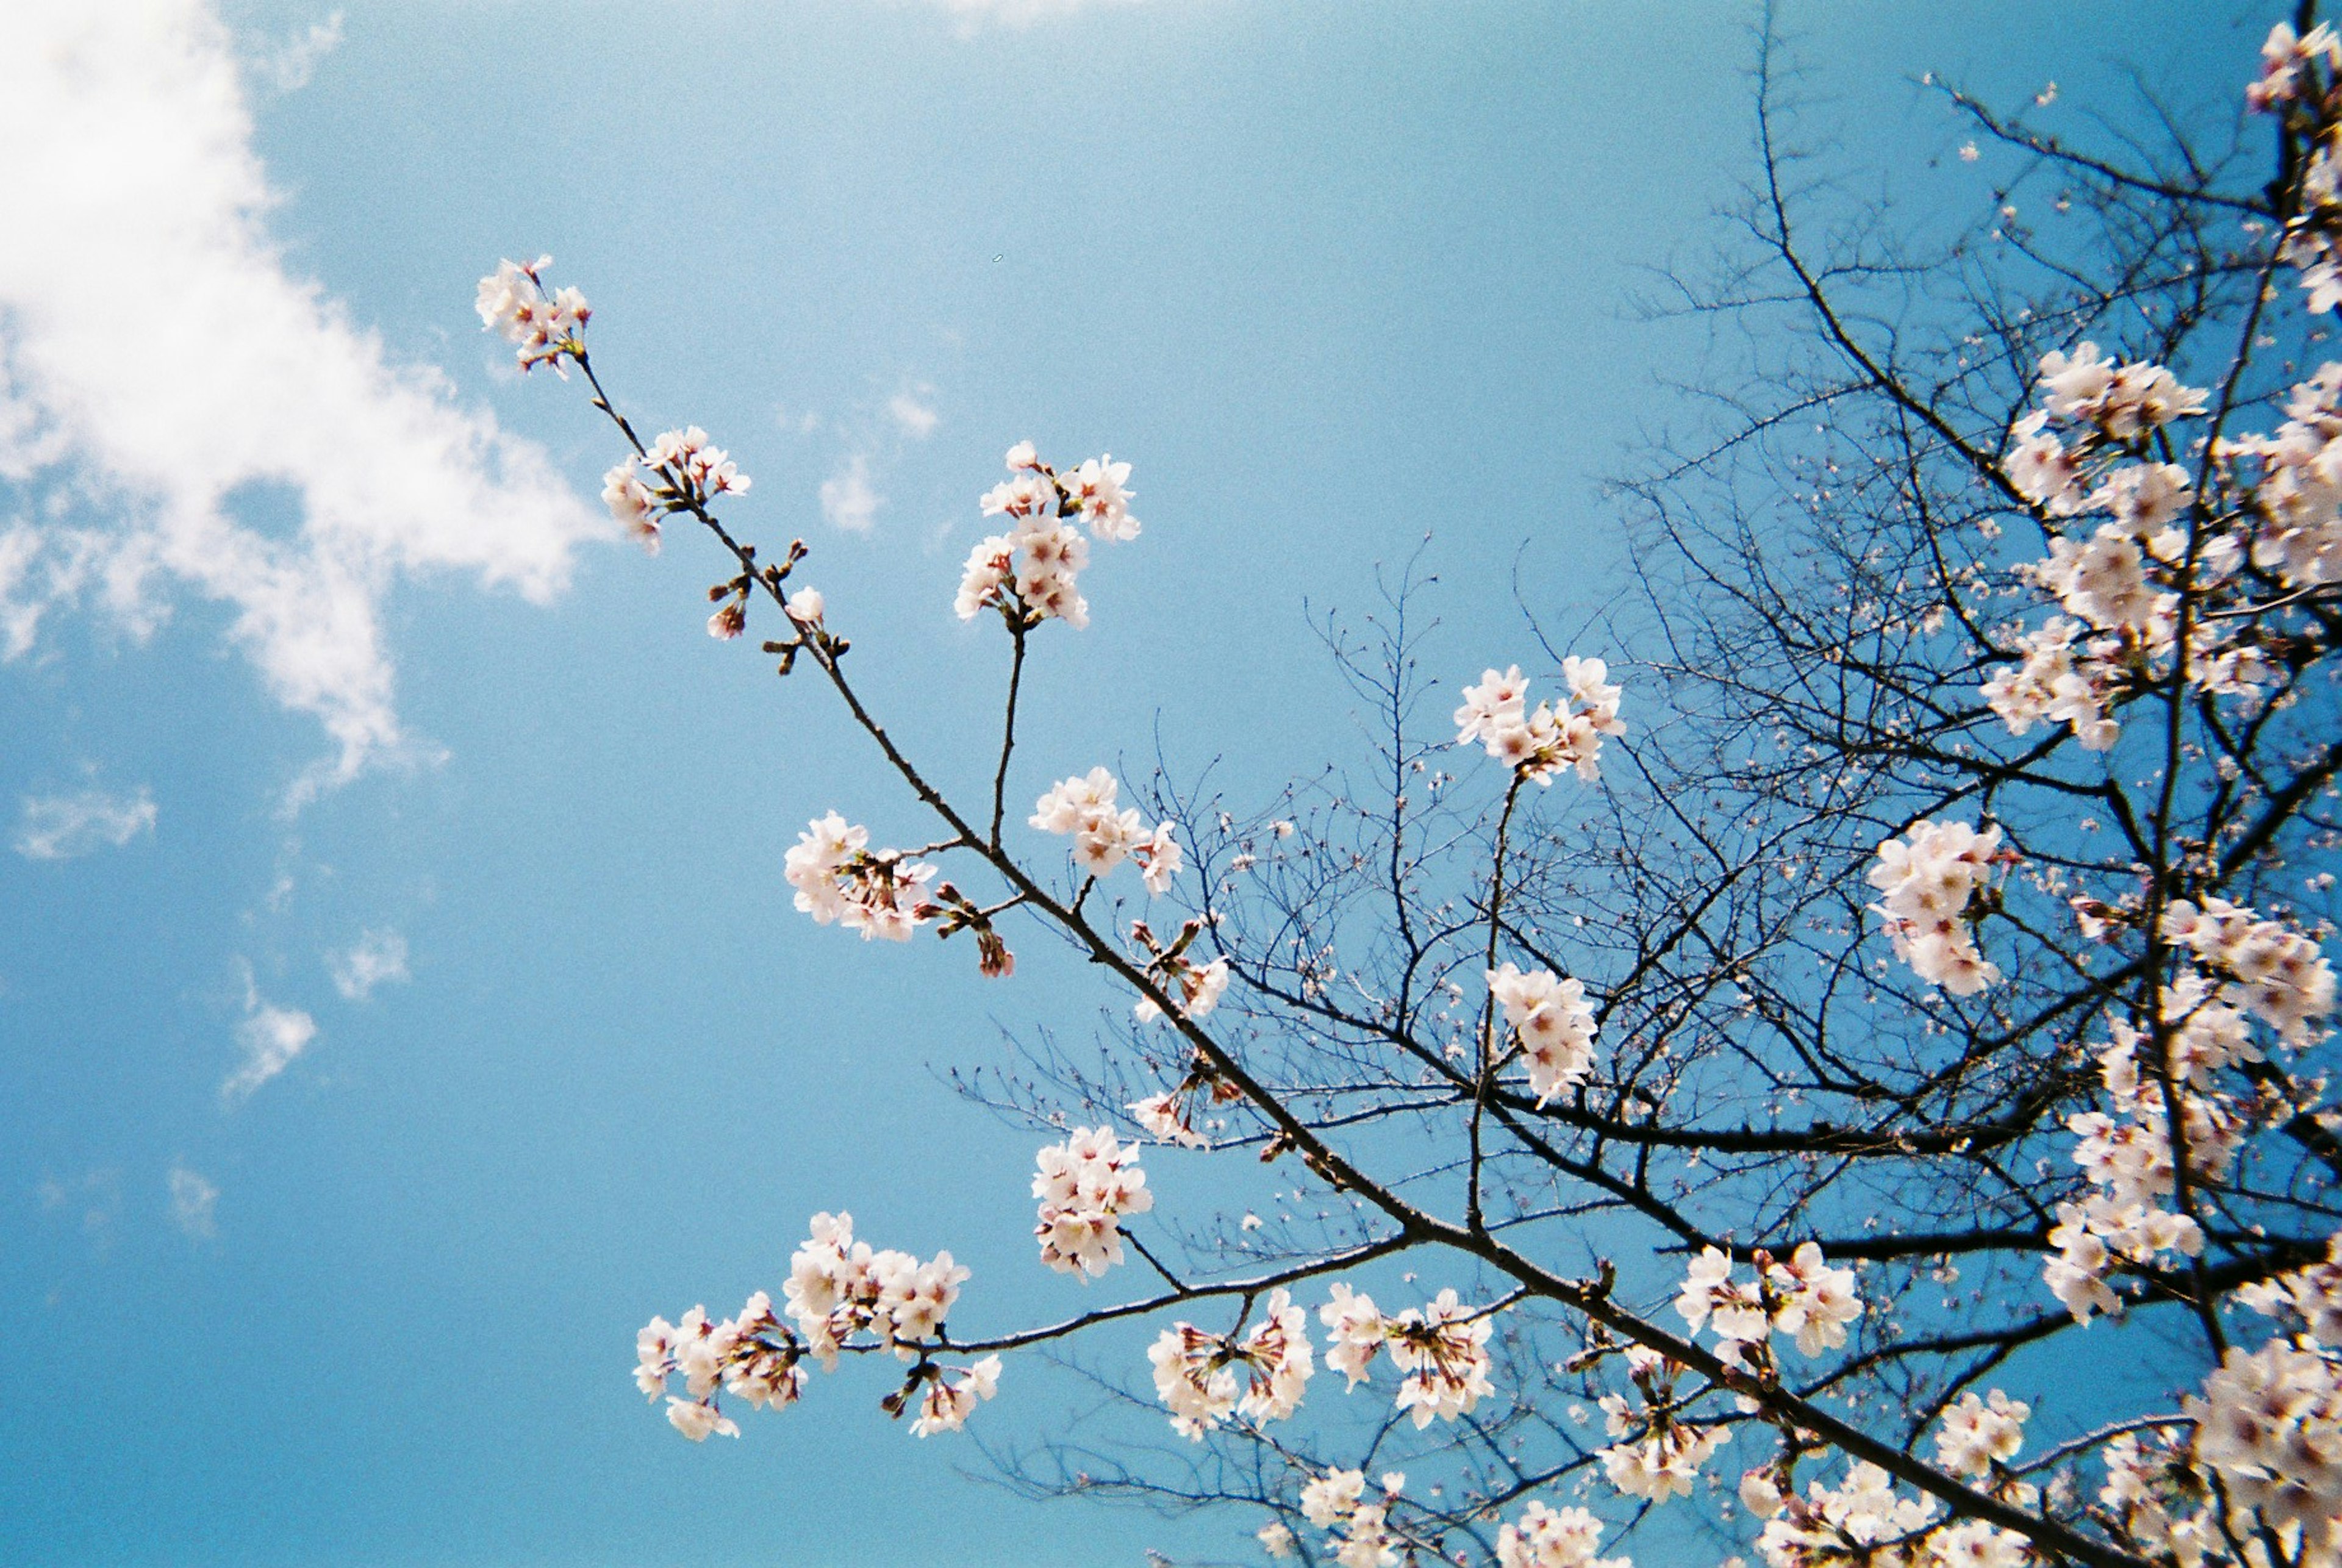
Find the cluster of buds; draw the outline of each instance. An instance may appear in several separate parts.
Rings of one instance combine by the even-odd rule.
[[[666,1393],[671,1376],[682,1375],[687,1397],[668,1396],[667,1418],[676,1430],[696,1443],[716,1434],[737,1437],[738,1425],[721,1413],[716,1395],[720,1388],[758,1408],[793,1403],[803,1393],[805,1345],[774,1316],[769,1297],[762,1291],[751,1295],[739,1316],[714,1323],[697,1305],[672,1325],[663,1317],[655,1318],[637,1333],[636,1385],[654,1402]]]
[[[1151,1210],[1154,1199],[1139,1164],[1139,1145],[1120,1144],[1109,1128],[1075,1130],[1065,1142],[1038,1150],[1031,1195],[1039,1200],[1036,1230],[1043,1263],[1056,1271],[1076,1274],[1086,1282],[1124,1261],[1121,1217]]]
[[[1043,832],[1074,838],[1073,857],[1087,876],[1103,876],[1128,859],[1138,865],[1150,895],[1164,894],[1184,864],[1184,855],[1168,821],[1146,828],[1137,809],[1117,807],[1118,783],[1107,769],[1095,766],[1087,774],[1062,779],[1038,799],[1028,824]]]
[[[1682,1403],[1675,1396],[1675,1384],[1685,1370],[1679,1363],[1637,1344],[1625,1351],[1628,1372],[1640,1400],[1631,1403],[1624,1393],[1606,1393],[1598,1402],[1605,1413],[1606,1433],[1616,1442],[1597,1452],[1608,1481],[1622,1493],[1661,1504],[1676,1495],[1689,1495],[1706,1460],[1732,1436],[1728,1427],[1701,1427],[1680,1418]]]
[[[1146,956],[1147,975],[1174,1003],[1182,1016],[1197,1020],[1210,1014],[1226,988],[1232,971],[1225,955],[1200,964],[1186,956],[1204,926],[1201,919],[1185,921],[1176,937],[1166,947],[1144,921],[1132,922],[1132,942]],[[1134,1006],[1134,1015],[1140,1024],[1152,1022],[1163,1016],[1161,1008],[1152,998],[1143,997]]]
[[[1515,665],[1501,673],[1488,668],[1478,684],[1464,688],[1464,703],[1455,711],[1458,746],[1481,742],[1487,754],[1505,763],[1519,777],[1545,786],[1566,767],[1574,767],[1581,779],[1591,782],[1599,778],[1598,760],[1603,736],[1624,734],[1626,726],[1618,715],[1621,687],[1609,682],[1604,660],[1572,656],[1564,661],[1568,696],[1561,707],[1542,701],[1533,712],[1526,707],[1527,680]]]
[[[980,974],[988,978],[1005,978],[1014,974],[1016,959],[993,924],[992,916],[1000,912],[1001,905],[988,910],[977,905],[947,882],[938,884],[934,894],[935,905],[940,912],[937,937],[946,939],[962,930],[973,930],[977,946]]]
[[[551,255],[542,255],[530,265],[503,260],[495,273],[481,278],[475,303],[485,330],[495,330],[517,345],[517,361],[524,374],[540,364],[553,364],[557,375],[565,375],[559,362],[565,356],[583,357],[582,334],[592,313],[583,295],[574,287],[564,287],[548,295],[543,287],[542,274],[553,263]]]
[[[866,937],[907,942],[916,927],[946,911],[925,890],[936,869],[894,850],[868,851],[868,832],[833,812],[811,823],[785,857],[785,878],[796,890],[795,905],[819,924],[838,924]]]
[[[1215,1335],[1182,1321],[1159,1334],[1148,1353],[1156,1388],[1174,1430],[1196,1442],[1234,1415],[1256,1423],[1286,1418],[1297,1409],[1314,1369],[1313,1351],[1306,1331],[1306,1310],[1292,1303],[1282,1288],[1266,1298],[1261,1320],[1241,1337]]]
[[[1013,477],[994,487],[981,500],[984,515],[1006,517],[1010,531],[984,539],[971,550],[955,603],[957,616],[970,621],[987,605],[999,611],[1011,626],[1022,631],[1050,618],[1064,619],[1077,629],[1087,625],[1088,605],[1078,591],[1078,577],[1088,560],[1088,542],[1072,524],[1082,521],[1098,539],[1120,543],[1137,537],[1141,525],[1128,512],[1130,465],[1102,455],[1062,474],[1039,460],[1030,441],[1013,446],[1005,459]]]
[[[1428,1304],[1386,1317],[1369,1297],[1338,1283],[1318,1317],[1330,1333],[1326,1365],[1346,1374],[1350,1387],[1367,1380],[1373,1360],[1386,1348],[1402,1376],[1393,1407],[1409,1413],[1418,1430],[1436,1419],[1452,1421],[1473,1411],[1480,1398],[1493,1393],[1487,1343],[1494,1323],[1491,1311],[1464,1307],[1454,1289],[1445,1289]]]
[[[1717,1247],[1706,1247],[1691,1262],[1674,1305],[1695,1333],[1706,1323],[1716,1337],[1718,1356],[1728,1365],[1746,1368],[1768,1378],[1774,1374],[1768,1340],[1777,1333],[1791,1337],[1808,1359],[1846,1344],[1848,1325],[1864,1311],[1853,1270],[1829,1266],[1817,1243],[1806,1242],[1784,1262],[1762,1248],[1752,1253],[1753,1279],[1734,1280],[1732,1259]]]
[[[1585,1076],[1592,1065],[1596,1028],[1594,1010],[1579,979],[1557,977],[1546,971],[1524,972],[1509,962],[1487,972],[1487,984],[1506,1025],[1513,1030],[1527,1064],[1530,1088],[1540,1104]]]
[[[1983,957],[1974,940],[1973,923],[1983,912],[1979,896],[1989,887],[1993,864],[2000,856],[2001,830],[1994,825],[1980,833],[1963,822],[1919,822],[1909,826],[1904,838],[1882,841],[1867,880],[1883,896],[1872,909],[1882,916],[1897,954],[1920,978],[1956,995],[1972,995],[2000,978],[2000,972]]]

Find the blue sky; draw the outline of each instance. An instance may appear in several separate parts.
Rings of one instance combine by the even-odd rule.
[[[1075,1304],[1079,1291],[1031,1259],[1030,1136],[954,1098],[935,1070],[1000,1060],[1002,1026],[1086,1032],[1117,1001],[1031,940],[1013,984],[982,986],[957,949],[873,950],[790,911],[779,858],[805,819],[834,805],[896,840],[925,828],[814,691],[699,632],[716,559],[683,537],[655,561],[609,539],[593,494],[615,453],[573,385],[517,376],[470,312],[473,281],[500,257],[548,252],[594,302],[596,363],[646,424],[702,424],[757,481],[735,516],[770,548],[797,534],[893,729],[963,786],[985,767],[965,717],[996,702],[999,639],[949,616],[950,593],[1006,445],[1131,459],[1146,535],[1093,565],[1090,631],[1046,636],[1030,700],[1029,794],[1066,772],[1167,754],[1256,799],[1353,744],[1346,701],[1311,635],[1307,607],[1365,609],[1376,570],[1433,534],[1442,654],[1462,676],[1524,655],[1511,588],[1562,624],[1597,606],[1619,554],[1597,487],[1642,430],[1681,419],[1696,341],[1628,310],[1650,266],[1716,244],[1712,212],[1747,172],[1746,5],[1209,0],[562,5],[0,1],[0,134],[23,153],[0,180],[15,233],[0,249],[0,1560],[30,1564],[1086,1563],[1236,1550],[1253,1523],[1030,1506],[967,1477],[973,1449],[886,1423],[880,1368],[850,1369],[734,1443],[686,1446],[631,1391],[631,1333],[646,1316],[776,1287],[809,1212],[846,1206],[881,1244],[953,1251],[976,1270],[955,1324],[1000,1328]],[[1933,68],[2006,99],[2057,78],[2069,103],[2119,92],[2118,58],[2210,100],[2245,81],[2263,25],[2188,6],[1812,4],[1784,8],[1845,153],[1982,198],[1948,156],[1962,137],[1908,79]],[[1029,1434],[1079,1403],[1072,1385],[1016,1363],[986,1423]],[[1242,1178],[1148,1157],[1168,1201],[1258,1202]]]

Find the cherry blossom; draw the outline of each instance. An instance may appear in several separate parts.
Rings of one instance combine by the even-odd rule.
[[[1999,979],[1999,973],[1977,949],[1971,928],[1971,903],[1987,884],[2001,840],[1997,825],[1979,834],[1970,824],[1922,822],[1912,824],[1903,838],[1882,841],[1868,880],[1884,896],[1873,909],[1883,916],[1897,953],[1921,978],[1956,995],[1971,995]]]
[[[1077,1129],[1063,1143],[1046,1146],[1038,1152],[1031,1194],[1040,1200],[1036,1234],[1039,1238],[1042,1261],[1054,1270],[1083,1277],[1099,1276],[1124,1259],[1120,1223],[1123,1216],[1150,1211],[1154,1199],[1138,1164],[1138,1145],[1120,1144],[1109,1128]]]
[[[1486,973],[1491,994],[1502,1010],[1503,1020],[1516,1034],[1528,1066],[1530,1089],[1541,1104],[1586,1074],[1593,1062],[1596,1028],[1594,1008],[1585,998],[1584,984],[1575,978],[1557,978],[1546,970],[1525,973],[1508,962]]]
[[[1520,777],[1546,786],[1564,767],[1574,767],[1581,779],[1591,782],[1599,778],[1598,759],[1603,737],[1626,733],[1618,713],[1621,687],[1607,682],[1604,661],[1573,656],[1565,659],[1565,678],[1570,697],[1560,709],[1546,701],[1532,711],[1526,708],[1526,682],[1516,666],[1484,672],[1481,683],[1464,688],[1464,702],[1455,712],[1458,746],[1479,741],[1487,754],[1506,763]]]
[[[540,364],[552,364],[560,375],[562,356],[582,353],[581,335],[592,313],[584,297],[575,288],[565,287],[549,295],[543,289],[542,275],[553,258],[544,255],[529,265],[503,260],[495,272],[481,279],[475,303],[485,330],[495,330],[517,346],[517,361],[524,374]]]

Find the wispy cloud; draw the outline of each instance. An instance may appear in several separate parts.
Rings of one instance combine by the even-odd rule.
[[[121,1210],[121,1173],[110,1167],[101,1167],[74,1178],[63,1180],[45,1175],[35,1188],[43,1213],[58,1217],[75,1214],[84,1231],[102,1251],[110,1242],[112,1228]]]
[[[347,950],[326,954],[327,964],[337,991],[345,999],[358,1003],[368,999],[375,987],[383,984],[404,983],[409,980],[407,943],[396,930],[367,931]]]
[[[247,966],[245,973],[245,1014],[235,1032],[244,1060],[221,1085],[222,1100],[232,1106],[249,1098],[258,1088],[280,1074],[310,1045],[317,1032],[315,1021],[307,1012],[275,1006],[261,995]]]
[[[870,484],[868,457],[859,452],[850,456],[837,472],[821,484],[819,494],[820,507],[827,522],[849,532],[868,532],[874,525],[877,514],[886,500]]]
[[[139,834],[153,832],[158,810],[148,790],[143,785],[132,795],[115,795],[92,788],[74,794],[23,798],[19,826],[13,846],[19,854],[34,860],[60,860],[85,854],[100,848],[124,846]]]
[[[22,654],[37,635],[44,609],[88,598],[137,634],[153,629],[185,591],[229,605],[232,631],[278,701],[323,723],[335,752],[295,796],[345,778],[403,744],[379,606],[399,574],[454,567],[540,600],[564,585],[575,544],[606,528],[562,483],[540,447],[505,434],[485,410],[458,406],[436,371],[393,362],[380,339],[315,284],[291,275],[264,221],[278,199],[256,155],[233,40],[205,0],[144,0],[144,4],[0,4],[0,479],[35,499],[0,539],[0,651]],[[258,491],[285,497],[287,519],[258,526],[244,504]]]
[[[934,408],[923,403],[913,394],[907,392],[896,394],[887,404],[888,414],[907,435],[916,440],[923,440],[932,434],[939,422],[939,415]]]
[[[304,33],[297,33],[253,58],[254,73],[281,93],[297,92],[309,85],[318,63],[344,41],[344,13],[335,9],[321,23],[313,24]]]
[[[178,1228],[191,1239],[201,1241],[213,1239],[216,1233],[215,1212],[220,1191],[216,1185],[183,1164],[175,1164],[167,1176],[170,1214]]]

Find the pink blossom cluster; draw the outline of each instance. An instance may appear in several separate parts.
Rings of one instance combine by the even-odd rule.
[[[716,1434],[737,1437],[737,1424],[723,1415],[715,1399],[719,1387],[757,1408],[791,1403],[801,1395],[806,1376],[799,1363],[805,1350],[774,1315],[769,1297],[762,1291],[751,1295],[739,1316],[712,1323],[702,1307],[695,1306],[675,1325],[656,1316],[637,1335],[636,1384],[654,1402],[666,1392],[671,1376],[681,1374],[687,1397],[668,1396],[667,1418],[676,1430],[696,1443]]]
[[[1999,1389],[1993,1389],[1982,1400],[1973,1392],[1967,1393],[1943,1414],[1937,1440],[1938,1460],[1952,1475],[1973,1479],[1986,1477],[2013,1458],[2022,1447],[2024,1424],[2031,1413],[2029,1405],[2012,1400]]]
[[[1299,1501],[1306,1520],[1321,1529],[1339,1529],[1342,1533],[1334,1559],[1343,1568],[1393,1568],[1401,1561],[1388,1521],[1389,1506],[1404,1485],[1404,1477],[1395,1473],[1381,1477],[1382,1491],[1368,1496],[1362,1471],[1336,1469],[1312,1480],[1303,1487]]]
[[[1366,1380],[1376,1353],[1386,1349],[1401,1378],[1393,1408],[1409,1413],[1416,1429],[1469,1413],[1481,1397],[1493,1393],[1487,1343],[1494,1324],[1489,1311],[1465,1307],[1453,1289],[1444,1289],[1427,1304],[1385,1317],[1369,1297],[1337,1283],[1327,1303],[1319,1309],[1319,1320],[1331,1333],[1326,1364],[1346,1374],[1350,1387]]]
[[[2220,454],[2256,459],[2260,475],[2254,494],[2260,520],[2250,548],[2252,564],[2295,590],[2342,581],[2342,364],[2328,362],[2307,381],[2295,385],[2285,408],[2289,418],[2270,436],[2245,436],[2222,443]]]
[[[1586,998],[1583,983],[1573,977],[1557,977],[1545,970],[1524,972],[1509,962],[1487,972],[1487,984],[1506,1025],[1513,1030],[1526,1061],[1531,1091],[1541,1104],[1585,1077],[1592,1065],[1596,1026],[1593,1006]]]
[[[1880,844],[1867,880],[1883,896],[1872,908],[1882,916],[1897,954],[1922,979],[1956,995],[1970,995],[2000,979],[2000,972],[1984,958],[1973,937],[1972,904],[1989,883],[1992,867],[2000,852],[2001,830],[1994,825],[1980,833],[1966,823],[1920,821],[1910,825],[1902,840],[1890,838]]]
[[[936,1339],[969,1272],[944,1251],[926,1263],[896,1250],[876,1251],[854,1237],[850,1213],[813,1215],[808,1239],[796,1249],[784,1294],[789,1314],[810,1351],[826,1369],[835,1365],[840,1350],[856,1333],[866,1334],[903,1359],[912,1359],[920,1344]]]
[[[1829,1266],[1818,1243],[1808,1242],[1799,1244],[1786,1262],[1759,1248],[1752,1256],[1753,1278],[1735,1281],[1731,1256],[1716,1247],[1707,1246],[1688,1264],[1686,1280],[1675,1301],[1676,1310],[1696,1334],[1705,1324],[1716,1335],[1719,1357],[1731,1366],[1765,1365],[1765,1355],[1751,1356],[1776,1333],[1791,1337],[1808,1359],[1847,1343],[1847,1325],[1859,1318],[1864,1309],[1853,1270]]]
[[[1089,876],[1103,876],[1128,859],[1138,866],[1149,894],[1164,894],[1185,863],[1172,824],[1163,821],[1147,829],[1137,809],[1117,807],[1118,783],[1102,765],[1083,775],[1063,778],[1038,799],[1028,824],[1042,832],[1072,837],[1075,861]]]
[[[2244,1286],[2237,1293],[2241,1303],[2266,1316],[2291,1315],[2301,1320],[2304,1333],[2319,1345],[2342,1351],[2342,1233],[2329,1240],[2326,1259],[2268,1280]]]
[[[2077,1321],[2087,1322],[2095,1312],[2118,1313],[2122,1303],[2105,1278],[2118,1263],[2152,1263],[2164,1253],[2197,1256],[2205,1240],[2195,1220],[2160,1206],[2176,1191],[2177,1178],[2164,1085],[2140,1070],[2140,1049],[2152,1046],[2146,1031],[2117,1018],[2098,1059],[2109,1110],[2075,1113],[2066,1122],[2077,1139],[2074,1158],[2095,1190],[2081,1203],[2061,1203],[2048,1240],[2059,1251],[2045,1263],[2044,1282]],[[2215,1073],[2236,1063],[2257,1058],[2243,1014],[2213,996],[2211,984],[2199,973],[2185,969],[2161,989],[2170,1093],[2180,1106],[2191,1183],[2216,1182],[2227,1174],[2248,1129],[2243,1110],[2215,1086]]]
[[[717,494],[746,493],[753,483],[722,448],[712,445],[706,433],[696,425],[661,434],[643,455],[627,459],[606,472],[602,496],[614,520],[654,554],[659,546],[661,517],[696,504],[704,504]]]
[[[838,924],[868,938],[907,941],[916,928],[943,911],[926,891],[936,872],[932,865],[911,861],[896,850],[868,851],[868,831],[832,812],[811,823],[785,857],[784,877],[796,890],[795,905],[821,924]]]
[[[1605,1393],[1599,1401],[1613,1443],[1596,1452],[1609,1483],[1622,1493],[1656,1503],[1690,1494],[1706,1461],[1732,1436],[1729,1427],[1701,1427],[1678,1418],[1673,1387],[1684,1370],[1680,1364],[1640,1345],[1627,1347],[1626,1359],[1639,1403],[1620,1393]]]
[[[1157,987],[1168,994],[1183,1017],[1198,1020],[1211,1013],[1227,986],[1232,970],[1225,955],[1200,963],[1187,955],[1204,926],[1200,920],[1189,919],[1168,947],[1160,943],[1145,921],[1132,922],[1133,942],[1146,957],[1146,972]],[[1153,998],[1142,996],[1133,1008],[1136,1022],[1150,1023],[1161,1018],[1162,1009]]]
[[[1038,1153],[1031,1195],[1040,1200],[1036,1230],[1042,1260],[1049,1268],[1082,1277],[1101,1276],[1124,1258],[1120,1223],[1123,1216],[1149,1211],[1155,1199],[1139,1164],[1139,1145],[1120,1144],[1109,1128],[1075,1130],[1065,1142],[1043,1147]]]
[[[582,352],[581,335],[592,313],[583,295],[574,287],[564,287],[548,295],[542,286],[542,275],[554,258],[544,255],[529,265],[503,260],[495,272],[481,279],[475,302],[485,329],[496,331],[517,346],[517,361],[524,374],[539,364],[553,363],[558,374],[562,356]]]
[[[2166,939],[2190,949],[2203,963],[2231,977],[2220,997],[2274,1028],[2287,1045],[2299,1049],[2312,1043],[2317,1024],[2333,1012],[2337,998],[2337,976],[2317,943],[2278,921],[2260,918],[2253,909],[2208,896],[2199,904],[2176,900],[2166,908],[2162,926]]]
[[[1088,542],[1072,524],[1082,521],[1098,539],[1121,543],[1136,537],[1141,526],[1128,511],[1130,465],[1102,455],[1063,474],[1040,462],[1031,442],[1022,442],[1006,454],[1012,476],[982,496],[983,514],[1008,518],[1009,531],[980,541],[969,554],[954,606],[960,619],[971,620],[986,606],[997,609],[1016,626],[1034,626],[1049,618],[1062,618],[1079,630],[1088,624],[1088,605],[1078,591],[1078,576],[1088,562]]]
[[[2279,257],[2299,269],[2310,313],[2324,314],[2342,301],[2342,259],[2337,256],[2337,228],[2342,223],[2342,105],[2337,103],[2337,73],[2342,73],[2342,40],[2325,24],[2300,34],[2288,23],[2278,23],[2262,45],[2262,75],[2246,89],[2246,103],[2256,111],[2276,115],[2311,145],[2310,157],[2301,175],[2298,210],[2289,216]]]
[[[1481,742],[1488,755],[1502,761],[1520,777],[1546,786],[1564,767],[1574,767],[1581,779],[1591,782],[1599,778],[1598,758],[1604,735],[1623,735],[1626,726],[1618,715],[1622,688],[1609,682],[1604,660],[1570,656],[1564,661],[1567,699],[1557,709],[1551,701],[1541,702],[1533,712],[1526,707],[1527,681],[1515,665],[1501,673],[1487,668],[1479,684],[1464,688],[1464,703],[1455,711],[1458,746]]]
[[[1814,1480],[1804,1496],[1786,1496],[1760,1533],[1757,1546],[1769,1568],[1819,1568],[1826,1564],[1862,1564],[1868,1568],[2014,1568],[2027,1560],[2025,1542],[1977,1521],[1932,1531],[1939,1508],[1932,1497],[1898,1495],[1887,1471],[1868,1462],[1855,1462],[1837,1488]]]
[[[1517,1521],[1503,1523],[1498,1533],[1496,1552],[1497,1568],[1632,1568],[1628,1558],[1598,1559],[1596,1554],[1605,1527],[1603,1522],[1582,1507],[1570,1506],[1556,1510],[1537,1500],[1529,1501]]]
[[[1286,1292],[1279,1288],[1266,1300],[1261,1319],[1242,1337],[1216,1335],[1182,1321],[1161,1333],[1148,1351],[1156,1387],[1175,1431],[1196,1442],[1234,1415],[1256,1423],[1286,1418],[1297,1409],[1315,1368],[1305,1309],[1292,1303]]]
[[[2185,1401],[2182,1413],[2196,1424],[2191,1450],[2197,1464],[2220,1478],[2233,1507],[2250,1511],[2282,1541],[2297,1542],[2298,1562],[2331,1563],[2342,1553],[2342,1353],[2305,1337],[2297,1341],[2274,1340],[2253,1352],[2232,1347],[2207,1380],[2203,1394]]]

